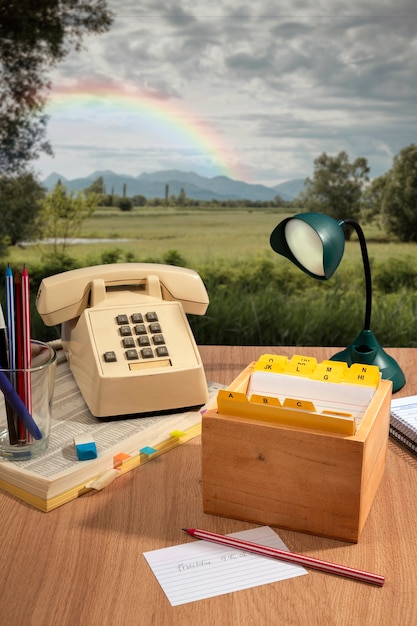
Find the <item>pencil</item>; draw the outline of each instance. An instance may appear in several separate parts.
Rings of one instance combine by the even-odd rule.
[[[283,550],[249,542],[244,540],[194,528],[183,528],[184,531],[196,538],[216,543],[238,549],[250,552],[263,556],[275,558],[283,561],[328,573],[379,586],[383,586],[385,578],[383,576],[344,566]]]
[[[32,412],[32,382],[30,369],[32,364],[31,343],[30,305],[30,297],[29,276],[26,266],[24,266],[22,271],[21,280],[22,295],[21,296],[21,312],[22,334],[22,344],[24,373],[23,388],[25,405],[30,413]],[[27,441],[31,442],[31,437],[30,433],[27,433]]]

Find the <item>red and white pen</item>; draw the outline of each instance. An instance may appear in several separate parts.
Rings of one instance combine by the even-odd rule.
[[[192,528],[183,528],[184,531],[196,538],[216,543],[230,547],[254,553],[258,555],[275,558],[283,561],[328,573],[379,586],[383,586],[385,580],[384,576],[379,575],[337,564],[283,550],[254,543],[233,537],[218,534],[203,530]]]

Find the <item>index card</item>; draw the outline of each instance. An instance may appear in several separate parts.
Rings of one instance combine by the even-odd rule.
[[[168,599],[173,606],[262,585],[302,575],[308,572],[302,567],[286,563],[277,559],[261,556],[233,548],[200,540],[144,553],[146,559]],[[289,550],[277,534],[270,528],[266,526],[231,534],[230,536],[283,550]]]

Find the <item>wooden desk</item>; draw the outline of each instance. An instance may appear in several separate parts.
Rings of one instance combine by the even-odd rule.
[[[374,626],[417,623],[417,459],[390,440],[385,473],[360,541],[357,545],[276,529],[290,550],[385,575],[386,584],[379,588],[314,571],[301,577],[177,607],[171,607],[143,556],[142,552],[190,541],[182,532],[181,527],[194,526],[222,533],[229,533],[254,527],[248,523],[203,514],[200,475],[200,438],[196,439],[121,477],[102,492],[85,496],[47,514],[37,511],[4,493],[0,493],[0,561],[1,623],[26,626],[69,625],[137,626],[204,625],[319,625]],[[320,361],[334,353],[334,349],[320,348],[217,347],[205,346],[200,349],[208,378],[228,385],[248,363],[266,351],[289,355],[296,353],[316,356]],[[390,351],[407,374],[407,384],[398,395],[417,394],[417,349],[394,349]]]

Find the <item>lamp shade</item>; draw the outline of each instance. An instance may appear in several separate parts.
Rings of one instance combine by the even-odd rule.
[[[319,280],[326,280],[331,277],[339,265],[344,253],[345,240],[343,227],[344,221],[339,222],[328,215],[316,213],[304,213],[285,219],[276,226],[270,237],[270,243],[273,250],[289,259],[307,274]]]

